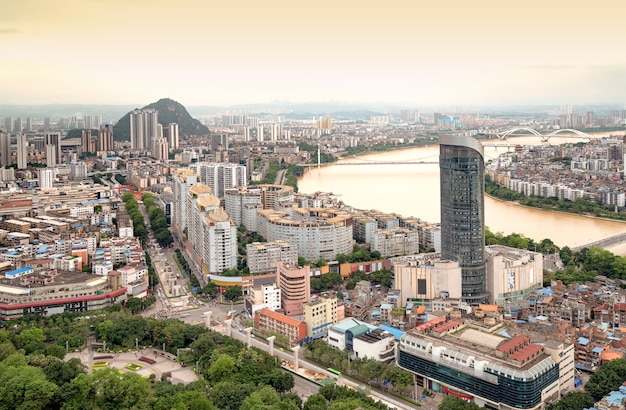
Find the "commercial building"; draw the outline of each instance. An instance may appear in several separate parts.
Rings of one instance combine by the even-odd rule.
[[[337,305],[337,298],[334,294],[329,297],[319,297],[315,300],[303,305],[304,311],[304,320],[307,326],[307,338],[314,338],[326,336],[330,328],[338,322]]]
[[[280,313],[272,311],[268,309],[260,309],[255,316],[255,327],[262,330],[279,333],[285,335],[289,340],[291,346],[295,346],[306,337],[306,324],[303,322]]]
[[[326,260],[334,260],[338,254],[349,254],[352,250],[352,215],[343,210],[328,208],[297,208],[290,212],[286,211],[263,210],[258,212],[258,233],[269,241],[284,240],[291,244],[296,245],[298,249],[298,254],[308,260],[318,261],[321,257]]]
[[[489,299],[486,288],[484,247],[485,243],[484,194],[484,157],[482,144],[472,137],[443,135],[440,138],[440,181],[441,197],[442,259],[458,262],[462,270],[462,298],[469,303],[480,303]]]
[[[307,265],[300,267],[296,265],[289,265],[278,261],[276,277],[276,281],[281,290],[282,302],[282,306],[286,315],[290,316],[303,314],[303,304],[310,302],[310,267]]]
[[[435,391],[457,396],[481,406],[498,409],[510,408],[531,409],[542,409],[546,402],[557,400],[565,393],[573,389],[574,381],[574,345],[541,338],[541,344],[534,343],[525,335],[510,336],[505,332],[498,332],[498,324],[492,328],[486,328],[477,323],[470,325],[462,319],[447,320],[443,317],[423,324],[401,336],[397,362],[400,367],[415,374],[424,387]]]
[[[353,339],[353,350],[357,358],[366,359],[373,359],[380,362],[389,363],[393,362],[395,360],[396,348],[396,339],[394,335],[379,328],[363,334]]]
[[[278,240],[271,242],[262,242],[264,243],[255,242],[246,246],[246,255],[248,267],[251,274],[257,274],[269,272],[275,272],[279,261],[291,265],[297,264],[298,260],[298,251],[296,247],[282,240]]]
[[[392,263],[394,275],[394,288],[399,290],[399,301],[402,307],[409,303],[416,303],[432,308],[431,304],[433,300],[443,298],[460,298],[462,291],[461,279],[462,271],[457,261],[441,260],[440,254],[432,253],[401,257],[392,259]]]
[[[80,272],[60,272],[52,269],[34,270],[29,266],[16,270],[16,274],[0,279],[0,320],[9,320],[32,314],[49,316],[53,314],[68,312],[83,312],[102,309],[125,300],[127,291],[115,277],[96,276]]]
[[[532,291],[543,286],[543,254],[522,249],[513,248],[500,245],[486,246],[486,267],[487,289],[493,302],[501,306],[507,302],[527,300]]]

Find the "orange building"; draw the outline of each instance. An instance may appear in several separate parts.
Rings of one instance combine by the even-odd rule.
[[[270,331],[285,335],[289,338],[290,344],[292,347],[298,345],[300,341],[306,338],[307,334],[305,322],[292,318],[283,314],[272,311],[264,307],[255,314],[255,327],[260,330]]]

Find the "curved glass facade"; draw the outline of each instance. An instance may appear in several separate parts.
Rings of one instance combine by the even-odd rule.
[[[484,245],[485,247],[484,194],[484,162],[482,145],[474,137],[440,136],[440,158],[441,218],[441,233],[442,259],[457,261],[462,268],[462,299],[469,303],[482,303],[488,299],[486,291]]]

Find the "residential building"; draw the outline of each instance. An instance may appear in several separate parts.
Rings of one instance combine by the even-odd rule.
[[[302,267],[295,265],[286,264],[282,262],[278,262],[277,266],[276,281],[281,290],[282,306],[286,315],[290,316],[303,314],[303,304],[310,302],[310,267],[306,265]]]
[[[384,258],[402,255],[411,255],[419,253],[419,236],[417,231],[411,229],[396,227],[397,228],[385,229],[376,229],[372,237],[371,250],[380,252],[381,256]]]
[[[291,212],[285,211],[264,210],[258,212],[258,233],[269,241],[284,240],[298,247],[298,254],[306,259],[316,261],[322,258],[326,260],[334,260],[338,254],[349,254],[352,250],[352,215],[343,210],[327,208],[295,208]]]
[[[135,150],[140,150],[142,151],[150,149],[154,140],[158,137],[158,111],[153,109],[139,109],[131,111],[130,115],[130,134],[131,148]]]
[[[278,262],[282,262],[286,264],[293,265],[297,264],[298,260],[298,251],[296,247],[282,240],[270,242],[262,242],[264,243],[255,242],[246,246],[246,255],[248,267],[251,275],[269,272],[276,272]]]

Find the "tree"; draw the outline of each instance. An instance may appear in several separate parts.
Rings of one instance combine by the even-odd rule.
[[[456,396],[450,395],[444,397],[442,401],[438,406],[438,410],[474,410],[481,408],[474,403],[468,402]]]
[[[594,404],[594,400],[592,396],[586,392],[571,392],[565,396],[560,400],[547,406],[546,410],[581,410],[592,407]]]
[[[224,292],[224,297],[228,300],[233,300],[238,298],[242,296],[242,290],[240,286],[228,286]]]
[[[232,376],[235,369],[235,365],[234,361],[232,357],[226,354],[221,354],[217,359],[211,366],[209,369],[210,378],[213,383],[217,383],[223,381],[231,379]]]
[[[132,312],[132,313],[136,313],[143,309],[143,303],[141,299],[135,297],[131,297],[126,300],[126,305],[124,306]]]

